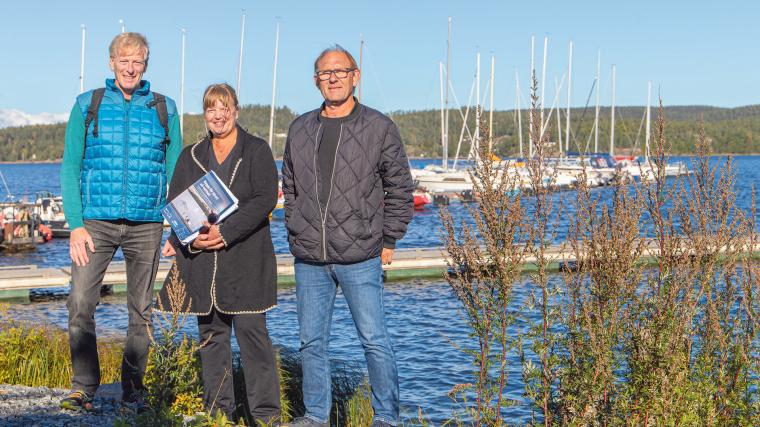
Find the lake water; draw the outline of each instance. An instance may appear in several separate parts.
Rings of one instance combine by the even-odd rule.
[[[469,330],[462,317],[459,303],[443,280],[417,280],[386,285],[386,313],[398,360],[403,415],[415,420],[418,405],[435,425],[449,417],[456,408],[446,393],[456,384],[471,381],[473,367],[468,356],[454,346],[470,343]],[[13,194],[30,194],[40,190],[60,194],[59,164],[9,164],[0,167]],[[363,354],[347,306],[342,298],[337,298],[330,347],[333,358],[363,365]],[[294,287],[279,290],[278,308],[269,313],[268,323],[274,344],[296,350],[299,346]],[[431,247],[441,245],[441,235],[437,209],[433,206],[416,213],[405,238],[398,243],[398,247]],[[39,247],[35,253],[8,255],[0,254],[0,265],[36,264],[42,266],[64,266],[69,264],[67,239],[59,239]],[[12,306],[11,314],[19,319],[40,320],[65,328],[68,312],[62,300]],[[99,334],[122,333],[127,324],[127,310],[122,296],[108,296],[103,299],[96,315]],[[738,204],[746,209],[751,202],[751,187],[760,183],[760,157],[736,157],[735,162],[737,180]],[[519,360],[513,359],[510,364],[511,385],[507,390],[507,397],[521,402],[522,386],[518,381],[521,372]],[[276,218],[271,225],[276,252],[285,254],[288,250],[283,221]],[[524,420],[531,414],[528,405],[519,405],[508,410],[507,417],[512,420]],[[527,296],[526,287],[515,286],[514,305],[519,308]],[[456,218],[466,218],[466,205],[455,203],[449,206]],[[429,160],[413,160],[412,167],[421,167],[433,161]],[[193,318],[186,326],[188,332],[195,334],[196,323]],[[560,230],[556,239],[561,240],[565,233]],[[605,192],[609,189],[596,189],[595,192]]]

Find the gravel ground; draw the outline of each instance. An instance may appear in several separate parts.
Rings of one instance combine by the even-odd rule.
[[[11,426],[40,427],[76,427],[85,426],[89,427],[112,426],[119,415],[121,391],[119,384],[109,384],[101,386],[96,395],[94,403],[96,409],[94,413],[63,410],[59,406],[59,401],[68,394],[69,390],[53,389],[42,387],[31,387],[11,385],[0,385],[0,427]]]

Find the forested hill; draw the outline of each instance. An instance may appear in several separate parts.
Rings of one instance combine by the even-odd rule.
[[[732,108],[721,108],[705,106],[678,106],[665,108],[666,136],[672,147],[673,154],[691,154],[702,122],[714,153],[760,153],[760,105]],[[57,160],[62,156],[65,128],[65,124],[39,125],[0,129],[0,161]],[[441,157],[440,141],[441,137],[440,110],[396,111],[389,114],[399,127],[409,155],[415,157]],[[617,107],[615,116],[615,145],[617,153],[630,152],[639,153],[644,143],[644,107]],[[493,113],[495,151],[502,156],[517,155],[520,150],[516,111],[497,111]],[[571,147],[574,151],[593,150],[595,142],[593,127],[594,107],[571,109]],[[269,116],[269,105],[248,105],[241,109],[239,123],[253,134],[268,140]],[[297,114],[285,106],[276,110],[274,152],[279,157],[282,152],[288,125]],[[184,144],[195,142],[204,131],[202,116],[198,114],[186,114],[184,122]],[[604,106],[600,111],[598,145],[599,151],[607,151],[610,143],[610,108]],[[462,120],[459,110],[450,110],[449,149],[451,155],[455,154],[462,130]],[[560,136],[557,132],[557,114],[546,111],[551,139],[556,142]],[[524,144],[527,144],[528,114],[524,109],[521,113]],[[470,147],[468,134],[465,130],[460,150],[465,156]],[[565,110],[560,113],[563,142],[565,138]],[[474,111],[470,110],[468,120],[469,130],[474,129]],[[657,108],[652,108],[652,130],[657,116]],[[483,114],[488,120],[488,111]]]

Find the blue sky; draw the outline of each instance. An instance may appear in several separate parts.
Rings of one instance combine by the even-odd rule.
[[[99,87],[110,73],[107,66],[107,45],[119,29],[118,19],[124,19],[127,30],[145,33],[151,44],[151,63],[146,75],[154,89],[178,100],[181,28],[187,28],[186,81],[186,111],[199,112],[203,88],[211,82],[227,81],[235,85],[242,8],[247,10],[241,103],[270,103],[276,16],[281,22],[277,103],[304,112],[317,106],[321,99],[311,80],[313,58],[322,49],[337,42],[358,55],[360,33],[365,39],[363,102],[384,111],[439,108],[438,61],[445,61],[447,17],[453,17],[453,84],[460,102],[465,103],[474,77],[476,48],[482,52],[482,91],[488,82],[491,52],[496,56],[495,101],[496,109],[513,109],[515,100],[515,69],[519,71],[523,92],[528,86],[531,35],[536,35],[536,62],[539,78],[544,35],[549,37],[546,96],[549,105],[554,95],[554,81],[567,72],[567,41],[574,41],[573,105],[583,107],[594,79],[597,50],[602,50],[601,103],[608,106],[611,94],[610,66],[617,65],[617,105],[644,105],[648,80],[653,81],[654,97],[660,92],[666,105],[702,104],[729,107],[760,103],[760,6],[754,2],[652,1],[625,2],[559,1],[352,1],[168,1],[2,1],[2,24],[0,31],[4,54],[0,77],[0,109],[18,109],[29,113],[69,111],[79,88],[80,24],[87,25],[85,88]]]

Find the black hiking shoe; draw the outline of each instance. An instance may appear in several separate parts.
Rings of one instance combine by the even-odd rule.
[[[326,423],[321,423],[311,418],[307,417],[299,417],[289,423],[282,423],[281,426],[286,427],[327,427],[330,425]]]
[[[84,411],[93,412],[94,410],[93,401],[92,397],[83,391],[77,390],[71,392],[68,396],[60,401],[60,407],[64,409],[78,411]]]
[[[122,396],[121,411],[126,413],[141,414],[151,411],[152,409],[147,402],[145,392],[140,390],[135,390],[128,394]]]

